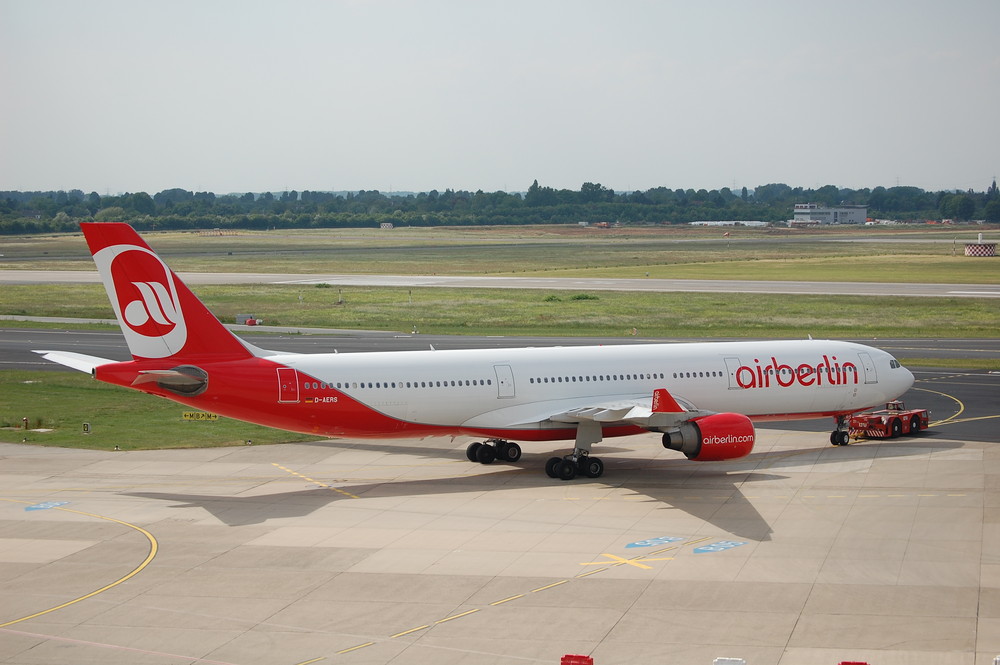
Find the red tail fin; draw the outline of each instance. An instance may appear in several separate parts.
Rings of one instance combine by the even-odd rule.
[[[246,358],[254,356],[250,350],[223,325],[149,247],[129,225],[122,223],[82,223],[81,227],[132,355],[136,359],[209,357],[214,360]]]

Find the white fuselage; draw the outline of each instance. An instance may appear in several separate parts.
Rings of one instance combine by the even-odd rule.
[[[273,356],[269,359],[296,370],[300,376],[298,400],[319,400],[336,410],[337,400],[327,396],[339,392],[387,417],[413,423],[474,428],[541,428],[561,426],[547,421],[550,414],[622,400],[647,400],[656,389],[665,388],[683,404],[700,410],[742,413],[756,420],[788,420],[833,415],[857,411],[899,396],[911,386],[914,376],[885,351],[849,342],[803,340],[799,341],[726,342],[402,352]]]

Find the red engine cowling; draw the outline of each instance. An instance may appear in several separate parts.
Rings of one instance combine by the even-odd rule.
[[[735,413],[722,413],[697,418],[683,424],[676,430],[663,434],[663,446],[668,449],[677,450],[684,453],[688,459],[699,461],[716,461],[741,458],[747,455],[752,451],[755,440],[755,432],[753,424],[747,416]]]

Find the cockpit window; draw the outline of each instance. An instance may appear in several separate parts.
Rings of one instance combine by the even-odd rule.
[[[892,369],[901,368],[901,364],[894,358],[890,358],[890,366]]]

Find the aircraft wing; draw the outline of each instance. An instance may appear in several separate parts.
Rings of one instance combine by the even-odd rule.
[[[636,396],[632,398],[620,398],[604,401],[597,397],[592,400],[557,400],[520,405],[516,407],[496,410],[481,414],[463,424],[469,427],[528,427],[545,423],[565,423],[569,424],[592,423],[609,425],[626,423],[654,431],[666,428],[672,428],[691,419],[716,413],[697,409],[685,400],[678,401],[664,389],[658,389],[651,395]]]
[[[65,351],[35,350],[33,352],[40,354],[45,359],[63,365],[82,372],[92,373],[95,368],[102,365],[120,362],[119,361]]]
[[[658,389],[651,397],[617,401],[573,408],[550,416],[549,420],[556,422],[577,423],[590,421],[605,424],[626,422],[652,431],[674,427],[691,419],[714,414],[716,412],[697,409],[685,400],[678,401],[664,389]]]

